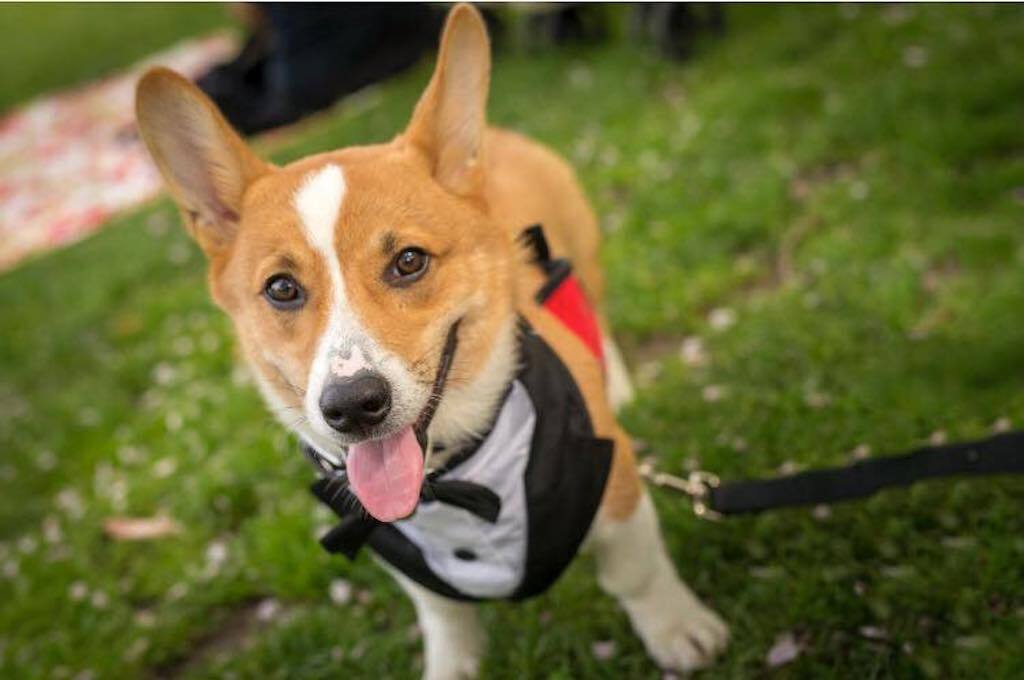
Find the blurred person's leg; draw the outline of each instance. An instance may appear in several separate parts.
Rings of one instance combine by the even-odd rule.
[[[197,83],[218,105],[230,120],[235,120],[244,114],[244,109],[252,104],[264,92],[266,67],[271,45],[271,30],[261,6],[255,3],[230,3],[231,12],[246,29],[248,36],[241,51],[232,60],[214,67],[209,72],[197,79]]]
[[[256,46],[266,44],[265,53],[255,48],[257,68],[243,72],[250,80],[238,86],[224,108],[229,119],[244,133],[252,133],[293,122],[306,115],[326,107],[341,97],[400,72],[414,64],[433,42],[440,24],[440,14],[428,4],[393,4],[266,3],[257,7],[266,21],[258,29],[265,30],[266,38],[260,38]],[[208,90],[220,104],[217,93]],[[199,82],[206,89],[205,78]]]

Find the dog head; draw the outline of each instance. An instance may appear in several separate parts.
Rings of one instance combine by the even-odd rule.
[[[325,455],[346,459],[352,488],[369,512],[385,522],[408,515],[415,507],[423,477],[423,441],[428,420],[434,440],[450,442],[476,434],[493,412],[513,369],[514,300],[511,275],[515,250],[511,237],[488,217],[484,154],[485,110],[490,68],[489,44],[483,21],[475,9],[462,4],[451,11],[444,30],[436,69],[404,132],[389,143],[330,151],[279,168],[257,158],[199,89],[174,72],[159,68],[146,74],[137,87],[138,126],[189,231],[208,257],[211,296],[231,317],[242,348],[265,397],[278,418]]]

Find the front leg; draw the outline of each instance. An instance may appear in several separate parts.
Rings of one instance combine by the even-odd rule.
[[[424,639],[425,651],[424,680],[455,680],[476,677],[485,642],[484,632],[478,620],[477,605],[445,598],[425,588],[392,568],[386,567],[413,602]]]
[[[634,629],[643,641],[649,653],[662,668],[685,672],[706,666],[716,654],[723,650],[728,640],[728,629],[721,619],[703,604],[679,578],[665,550],[653,504],[645,492],[637,503],[632,514],[621,521],[599,514],[592,532],[591,542],[597,561],[598,579],[602,588],[617,599],[628,614]]]

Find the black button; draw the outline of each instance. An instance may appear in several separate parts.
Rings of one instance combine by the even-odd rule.
[[[455,557],[461,560],[466,561],[474,561],[478,558],[476,554],[473,550],[466,548],[457,548],[454,552]]]

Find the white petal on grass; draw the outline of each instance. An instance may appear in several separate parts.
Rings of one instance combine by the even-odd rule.
[[[160,362],[154,367],[152,375],[153,380],[159,385],[168,385],[174,382],[177,375],[177,371],[173,365],[167,362]]]
[[[681,344],[679,354],[681,361],[688,366],[695,367],[701,366],[706,364],[708,360],[708,356],[702,339],[697,336],[689,336],[684,338]]]
[[[165,457],[156,462],[153,467],[153,474],[158,478],[167,478],[175,472],[177,468],[177,463],[173,458]]]
[[[261,601],[257,607],[256,616],[259,621],[265,622],[269,622],[275,619],[279,615],[281,607],[279,601],[273,598],[268,598]]]
[[[783,475],[790,475],[798,472],[801,468],[800,464],[791,460],[786,460],[777,469],[778,474]]]
[[[912,8],[904,4],[893,3],[895,4],[888,5],[882,14],[882,18],[884,23],[890,26],[896,26],[901,25],[911,20],[916,15],[916,11]]]
[[[352,599],[353,589],[351,583],[344,579],[335,579],[330,583],[329,592],[330,598],[333,603],[337,605],[344,605],[349,603]]]
[[[814,409],[821,409],[829,405],[831,399],[829,395],[823,392],[817,391],[809,391],[804,394],[805,403],[810,407]]]
[[[134,465],[141,461],[143,457],[142,451],[138,447],[130,445],[125,445],[118,448],[117,453],[117,457],[120,462],[125,465]]]
[[[37,468],[43,471],[50,471],[57,465],[57,459],[54,453],[48,450],[43,450],[36,456],[35,463]]]
[[[1003,433],[1008,431],[1012,428],[1012,423],[1010,419],[1006,417],[1001,417],[995,421],[992,426],[992,430],[997,433]]]
[[[180,430],[184,422],[183,416],[179,413],[175,411],[170,411],[165,418],[165,424],[168,431],[173,432]]]
[[[714,403],[722,400],[725,396],[727,391],[724,386],[712,384],[705,386],[702,390],[702,397],[705,402]]]
[[[56,505],[73,519],[80,519],[84,513],[84,504],[78,491],[74,489],[68,488],[58,492],[56,499]]]
[[[812,514],[815,520],[822,521],[826,520],[832,516],[832,510],[830,506],[825,504],[820,504],[813,507]]]
[[[766,663],[769,668],[776,668],[782,666],[791,662],[798,658],[804,650],[804,646],[796,637],[792,632],[786,632],[777,636],[766,657]]]
[[[889,639],[889,634],[887,630],[878,626],[866,625],[861,627],[857,630],[861,636],[868,639],[883,641]]]
[[[213,540],[207,547],[205,555],[207,563],[213,567],[218,568],[224,564],[227,560],[229,555],[226,543],[221,540]]]
[[[866,444],[858,444],[851,452],[850,456],[854,461],[867,459],[871,456],[872,450],[870,446]]]
[[[153,612],[147,609],[137,610],[133,618],[136,626],[140,628],[147,629],[154,627],[156,624],[156,618]]]
[[[948,436],[945,430],[939,430],[933,431],[929,437],[929,443],[934,446],[939,446],[945,444],[948,440]]]
[[[605,661],[609,660],[615,656],[617,651],[617,644],[612,640],[607,640],[603,641],[597,641],[592,643],[591,648],[592,655],[599,661]]]
[[[31,554],[35,552],[38,547],[38,540],[34,537],[30,535],[25,535],[18,540],[17,547],[22,554]]]
[[[970,649],[968,650],[980,649],[988,646],[989,642],[987,637],[979,635],[972,635],[959,637],[954,640],[954,644],[961,649]]]
[[[97,590],[93,592],[90,598],[90,604],[97,609],[105,609],[109,604],[109,597],[105,592]]]
[[[169,588],[167,592],[167,599],[172,600],[179,600],[186,596],[188,592],[188,585],[183,582],[178,582]]]
[[[929,57],[929,53],[927,49],[918,45],[913,45],[906,47],[903,51],[903,63],[910,68],[922,68],[928,63]]]
[[[88,595],[88,587],[83,581],[76,581],[69,586],[68,597],[73,601],[83,601]]]
[[[736,320],[736,313],[732,308],[724,307],[712,309],[708,316],[708,322],[712,329],[719,331],[726,330],[735,324]]]
[[[126,660],[131,661],[135,661],[141,658],[144,653],[149,649],[149,639],[141,637],[133,641],[131,645],[127,649],[124,655]]]

